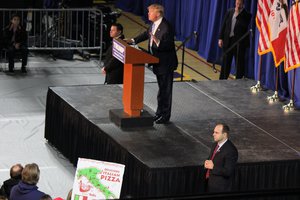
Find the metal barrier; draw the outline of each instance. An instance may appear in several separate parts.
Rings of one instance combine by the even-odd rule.
[[[101,10],[97,9],[0,9],[0,17],[1,15],[0,25],[1,31],[9,24],[12,14],[17,13],[21,18],[21,24],[26,30],[28,34],[28,50],[88,50],[94,49],[99,50],[100,60],[102,56],[103,36],[103,29],[107,28],[103,23],[103,14]]]

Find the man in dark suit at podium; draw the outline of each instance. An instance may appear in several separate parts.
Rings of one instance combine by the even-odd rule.
[[[176,70],[178,63],[177,57],[175,49],[174,38],[174,33],[173,29],[168,21],[164,17],[164,9],[162,5],[157,4],[153,4],[148,7],[148,18],[152,23],[148,30],[133,39],[134,43],[139,43],[146,40],[149,40],[148,45],[149,52],[155,57],[159,58],[159,63],[153,65],[153,71],[156,76],[158,84],[159,89],[157,97],[157,101],[158,103],[155,117],[154,118],[155,123],[160,124],[164,124],[169,122],[171,114],[172,98],[173,75],[173,71]]]
[[[117,58],[113,57],[112,52],[112,45],[107,49],[105,58],[104,65],[102,69],[102,73],[105,74],[106,74],[105,81],[106,84],[123,84],[123,72],[124,70],[123,63],[118,60]],[[116,38],[124,39],[123,31],[123,27],[122,25],[118,23],[115,23],[111,25],[110,34],[111,39]]]
[[[230,9],[226,14],[220,31],[218,44],[220,48],[223,48],[223,52],[226,52],[230,47],[247,33],[251,18],[251,14],[247,12],[244,8],[244,0],[236,0],[235,4],[235,8]],[[226,79],[229,77],[231,66],[233,55],[236,63],[236,79],[240,79],[244,77],[245,59],[245,55],[246,49],[249,45],[249,37],[245,37],[239,44],[239,49],[237,49],[237,46],[235,47],[225,55],[223,55],[222,67],[221,68],[220,79]]]
[[[238,158],[238,152],[236,148],[232,142],[228,139],[229,131],[229,127],[225,124],[217,124],[214,130],[213,135],[215,143],[213,145],[210,154],[208,158],[204,163],[204,167],[206,170],[205,178],[206,182],[206,190],[209,192],[227,192],[231,190],[233,176]]]

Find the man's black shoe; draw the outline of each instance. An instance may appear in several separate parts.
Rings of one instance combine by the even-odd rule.
[[[162,117],[158,118],[155,122],[157,124],[165,124],[169,123],[169,119]]]
[[[158,120],[161,116],[159,115],[155,115],[153,118],[154,121]]]

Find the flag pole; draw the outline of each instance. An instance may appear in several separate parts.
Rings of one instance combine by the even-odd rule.
[[[295,83],[295,79],[296,69],[293,70],[292,86],[292,92],[290,102],[282,107],[284,111],[287,111],[294,110],[294,95]]]
[[[278,90],[279,74],[279,67],[280,67],[279,65],[276,69],[276,75],[275,90],[274,95],[266,97],[268,98],[266,99],[270,102],[268,103],[272,103],[275,102],[279,100],[278,95]]]
[[[259,64],[258,68],[259,66],[258,73],[258,79],[257,84],[251,87],[250,86],[250,90],[254,93],[261,91],[262,89],[260,81],[261,79],[261,74],[262,62],[262,58],[260,57],[262,57],[260,54],[259,59]]]

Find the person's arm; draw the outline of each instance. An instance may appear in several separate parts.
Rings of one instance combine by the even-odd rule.
[[[27,46],[27,40],[28,36],[27,35],[27,31],[21,27],[20,32],[21,36],[20,34],[20,41],[19,42],[21,46]]]
[[[229,16],[229,11],[227,11],[227,12],[221,26],[221,31],[220,29],[218,44],[221,49],[223,46],[224,34],[225,36],[226,23]]]
[[[146,29],[148,30],[144,32],[134,38],[133,39],[135,44],[137,44],[146,40],[149,39],[149,29]]]

